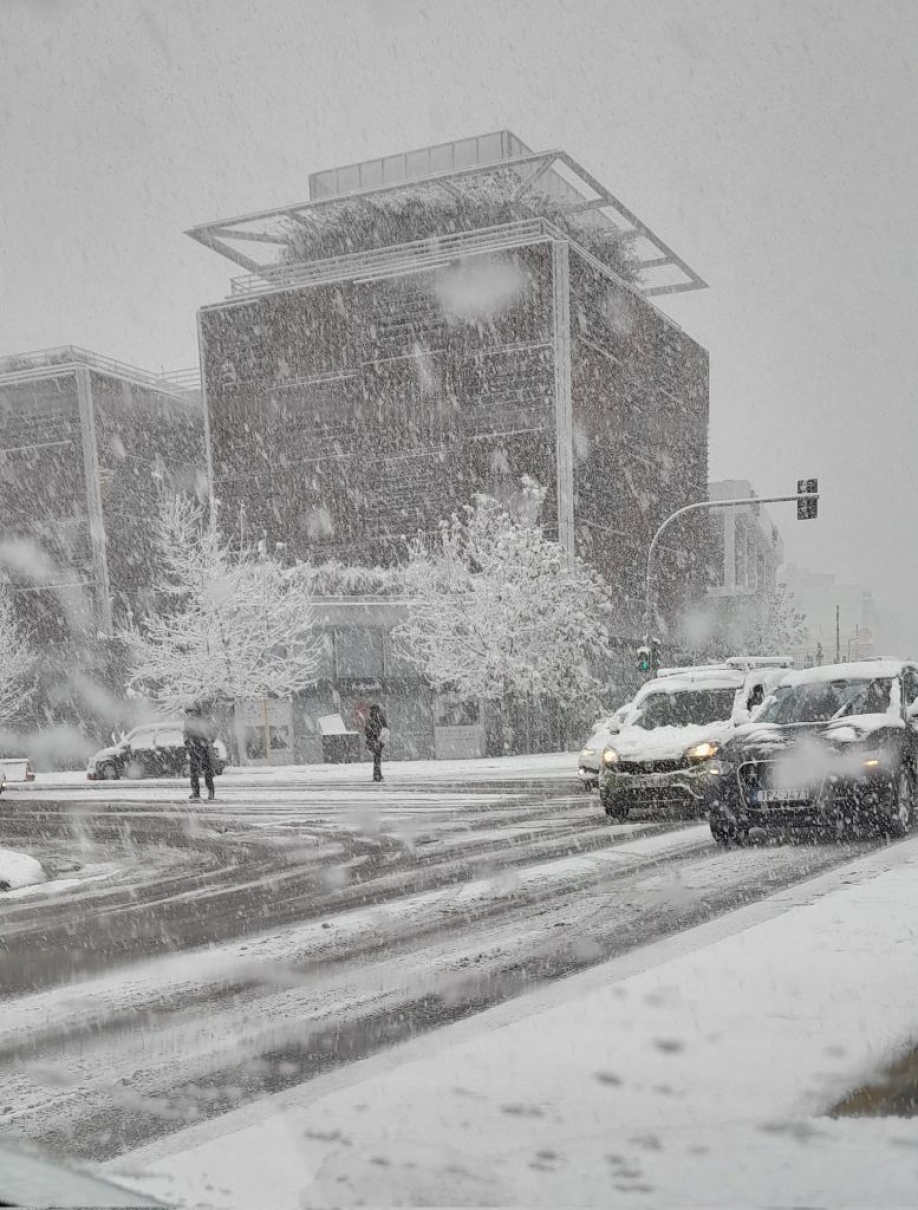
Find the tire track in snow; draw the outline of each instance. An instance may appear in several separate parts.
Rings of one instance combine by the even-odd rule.
[[[543,893],[552,867],[534,873],[527,887],[467,887],[418,906],[423,931],[403,904],[408,929],[397,929],[397,904],[387,905],[388,921],[376,920],[376,949],[342,950],[340,937],[317,944],[278,964],[278,951],[268,948],[262,980],[233,985],[170,1012],[152,1012],[142,1029],[123,1028],[84,1037],[74,1046],[49,1040],[33,1057],[33,1071],[8,1072],[18,1100],[3,1124],[53,1146],[63,1146],[91,1159],[108,1158],[199,1117],[222,1113],[248,1098],[294,1084],[423,1029],[435,1027],[518,993],[536,980],[558,977],[842,863],[869,846],[812,846],[719,853],[706,840],[684,833],[684,844],[667,846],[666,837],[651,838],[636,864],[614,850],[555,863],[555,894]],[[51,1072],[56,1087],[40,1088],[35,1082],[42,1069]],[[452,917],[452,927],[430,915],[434,907]]]

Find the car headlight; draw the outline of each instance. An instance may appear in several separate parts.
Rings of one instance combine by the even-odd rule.
[[[716,756],[719,750],[719,745],[713,742],[707,741],[703,741],[688,748],[685,753],[685,757],[691,763],[699,763],[707,761]]]
[[[886,771],[889,767],[887,759],[882,755],[873,755],[865,757],[862,762],[862,767],[865,773],[877,773]]]
[[[604,765],[608,767],[615,766],[619,761],[619,754],[614,748],[606,747],[603,751],[602,760]]]
[[[712,758],[704,763],[704,770],[705,774],[713,776],[723,776],[728,775],[731,771],[731,767],[726,761],[716,758]]]
[[[586,747],[581,750],[580,755],[583,759],[595,755],[595,749]]]

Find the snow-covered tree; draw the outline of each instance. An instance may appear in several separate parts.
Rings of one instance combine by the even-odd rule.
[[[709,603],[709,608],[698,613],[685,628],[687,646],[700,658],[716,659],[728,654],[769,655],[792,654],[807,641],[807,622],[805,616],[795,606],[793,596],[783,583],[778,583],[774,591],[718,599],[716,608]]]
[[[767,594],[748,623],[742,635],[745,653],[752,655],[785,654],[793,651],[807,640],[807,624],[805,615],[795,607],[793,595],[783,583],[778,583],[773,593]]]
[[[0,585],[0,723],[10,722],[18,714],[31,698],[35,688],[34,677],[36,658],[25,635],[17,624],[9,591],[4,585]]]
[[[412,546],[404,575],[408,614],[395,632],[404,650],[436,688],[450,688],[467,697],[497,700],[512,696],[546,697],[568,707],[598,700],[602,687],[600,669],[610,647],[609,591],[592,569],[546,536],[536,518],[546,493],[530,479],[522,482],[526,506],[518,509],[519,521],[495,499],[481,495],[461,513],[442,523],[433,543],[418,539]]]
[[[285,569],[263,552],[231,552],[196,502],[184,497],[164,496],[155,532],[161,571],[155,586],[156,606],[123,632],[132,663],[131,687],[152,696],[166,711],[177,711],[194,701],[215,701],[230,704],[240,700],[292,696],[315,682],[321,647],[308,591],[298,569]]]

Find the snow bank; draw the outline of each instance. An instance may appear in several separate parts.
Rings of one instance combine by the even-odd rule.
[[[117,1161],[125,1171],[147,1165],[149,1189],[185,1205],[238,1206],[446,1205],[743,1207],[765,1205],[855,1207],[914,1205],[918,1178],[918,1119],[836,1121],[823,1116],[841,1097],[914,1042],[918,1022],[913,993],[914,918],[918,915],[918,840],[879,851],[801,886],[402,1047],[197,1127]]]
[[[46,881],[47,876],[40,863],[34,858],[28,855],[0,847],[0,891],[16,890]]]

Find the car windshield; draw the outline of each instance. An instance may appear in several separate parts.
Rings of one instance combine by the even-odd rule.
[[[649,730],[661,727],[681,727],[702,725],[730,719],[735,698],[735,690],[731,688],[695,689],[674,692],[661,691],[649,694],[637,707],[639,713],[634,722],[635,726]]]
[[[793,684],[780,687],[758,715],[757,721],[781,724],[826,722],[834,718],[855,715],[884,713],[890,706],[892,681],[887,678],[871,679],[844,679]]]

